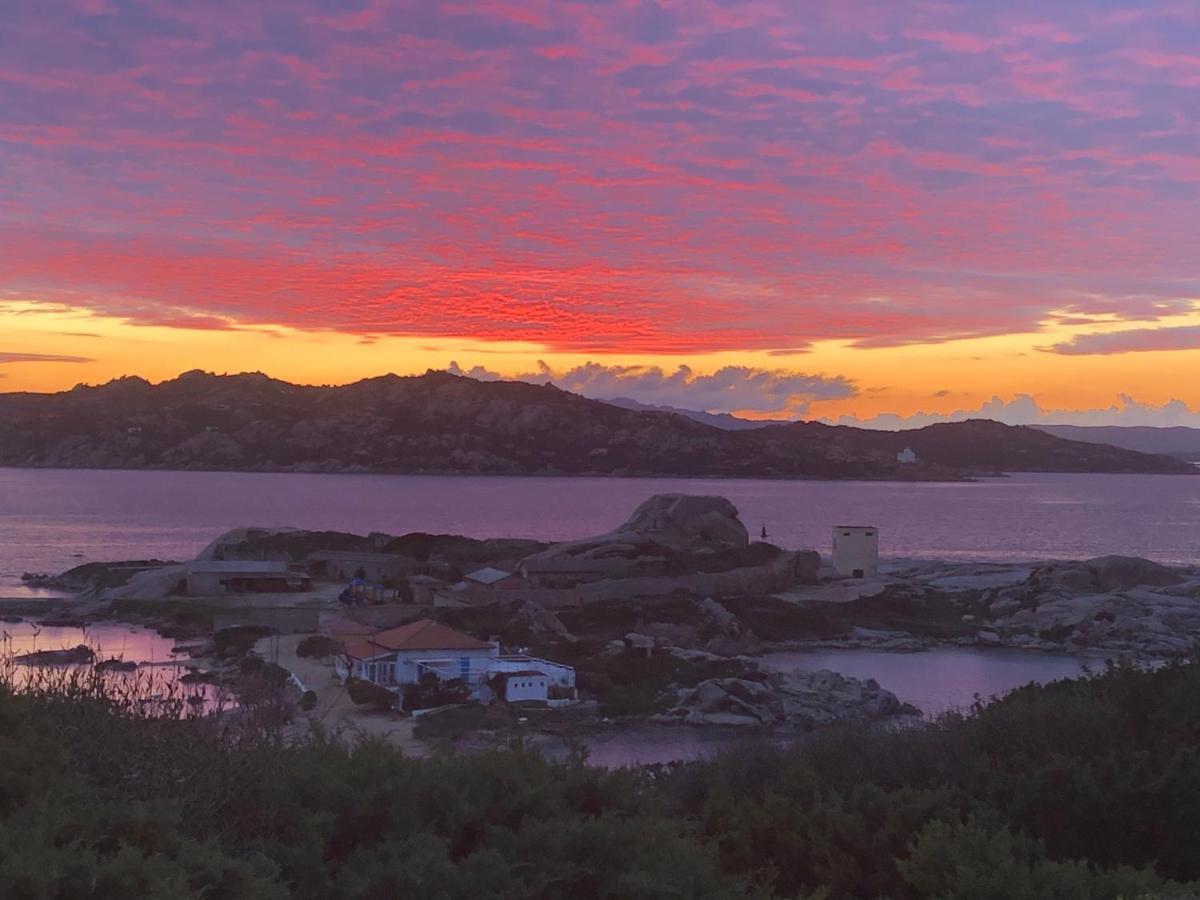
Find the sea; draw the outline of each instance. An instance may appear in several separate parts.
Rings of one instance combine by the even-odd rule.
[[[413,531],[558,540],[581,538],[615,528],[650,494],[676,492],[725,496],[733,502],[754,537],[765,527],[770,541],[788,548],[812,548],[827,554],[834,525],[861,524],[878,527],[883,557],[1012,562],[1119,554],[1140,556],[1169,564],[1200,565],[1200,477],[1153,475],[1028,474],[957,483],[628,478],[414,476],[94,470],[0,469],[0,598],[48,596],[22,585],[23,572],[57,573],[84,562],[141,559],[188,560],[220,533],[240,526],[278,526],[398,535]],[[949,649],[909,655],[842,650],[774,655],[766,661],[780,668],[828,669],[875,680],[930,715],[1002,693],[1023,683],[1075,676],[1102,660],[968,649]],[[595,761],[608,766],[702,756],[725,742],[706,736],[651,732],[600,739],[591,748]]]
[[[485,537],[507,536],[556,541],[585,537],[615,528],[651,494],[674,492],[727,496],[755,538],[765,526],[769,540],[787,548],[812,548],[828,553],[834,525],[864,524],[878,527],[883,556],[928,559],[1010,561],[1089,557],[1118,553],[1178,564],[1200,563],[1200,477],[1155,475],[1025,474],[958,483],[627,478],[420,476],[95,470],[0,469],[0,597],[30,596],[19,579],[23,572],[56,573],[84,562],[141,559],[190,559],[221,532],[240,526],[278,526],[398,535],[413,531]]]

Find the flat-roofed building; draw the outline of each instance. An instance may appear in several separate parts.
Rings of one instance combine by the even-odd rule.
[[[311,589],[311,580],[306,574],[291,572],[288,562],[279,560],[203,560],[187,563],[185,576],[186,594],[193,596],[219,596],[228,594],[297,592]]]
[[[838,525],[833,528],[833,566],[835,571],[844,577],[863,578],[875,577],[878,573],[879,552],[878,547],[878,530],[875,526],[847,525]]]

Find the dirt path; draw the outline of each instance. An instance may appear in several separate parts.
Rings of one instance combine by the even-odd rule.
[[[353,740],[369,737],[380,737],[412,756],[424,756],[428,748],[414,736],[414,720],[394,713],[378,713],[365,711],[351,702],[347,692],[336,678],[332,661],[303,658],[296,656],[297,645],[308,635],[282,635],[263,638],[253,648],[263,658],[274,662],[296,675],[307,689],[317,694],[317,706],[297,722],[295,731],[297,738],[305,733],[311,722],[333,736]]]

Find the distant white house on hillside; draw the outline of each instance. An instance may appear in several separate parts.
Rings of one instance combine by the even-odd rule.
[[[876,576],[878,572],[878,529],[873,526],[854,526],[838,525],[833,528],[833,565],[836,572],[844,577],[863,578]]]
[[[918,458],[916,453],[911,447],[907,447],[896,454],[897,461],[903,464],[912,464],[916,462]]]

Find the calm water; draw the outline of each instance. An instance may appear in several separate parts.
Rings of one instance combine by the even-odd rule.
[[[787,547],[812,547],[827,552],[833,524],[867,523],[879,526],[885,556],[995,560],[1087,557],[1117,552],[1182,563],[1196,562],[1200,551],[1200,477],[1170,476],[1023,475],[966,484],[663,479],[617,479],[327,475],[187,472],[0,469],[0,596],[23,596],[18,576],[24,571],[58,572],[84,561],[147,558],[189,559],[217,534],[240,525],[280,525],[366,533],[375,530],[397,534],[417,530],[483,536],[523,536],[550,540],[571,539],[607,530],[622,522],[636,505],[656,491],[720,494],[733,500],[753,534],[766,524],[772,540]]]
[[[0,670],[18,686],[47,672],[51,679],[71,666],[39,666],[12,665],[11,658],[38,651],[69,649],[82,644],[94,650],[96,662],[113,659],[140,663],[135,673],[111,672],[106,678],[131,686],[136,683],[140,692],[153,697],[193,697],[209,712],[233,705],[220,689],[208,684],[182,684],[179,679],[188,672],[189,656],[173,652],[175,641],[152,630],[122,623],[99,623],[85,627],[60,627],[36,626],[29,622],[0,623]]]
[[[873,678],[882,686],[930,716],[952,709],[966,710],[977,695],[985,700],[1003,695],[1015,688],[1032,682],[1045,683],[1061,679],[1078,677],[1086,669],[1103,670],[1104,659],[1050,655],[1002,649],[946,648],[917,653],[895,653],[867,650],[839,650],[766,654],[760,660],[768,667],[782,671],[829,669],[859,679]]]
[[[957,648],[907,654],[862,650],[775,653],[760,657],[764,665],[782,671],[828,669],[862,679],[872,678],[929,717],[951,709],[967,709],[977,695],[987,701],[1031,682],[1044,683],[1078,676],[1088,669],[1103,669],[1103,659],[1055,656],[1016,651]],[[591,763],[608,768],[704,758],[745,744],[780,739],[748,733],[659,726],[634,728],[624,732],[596,736],[586,740]]]

